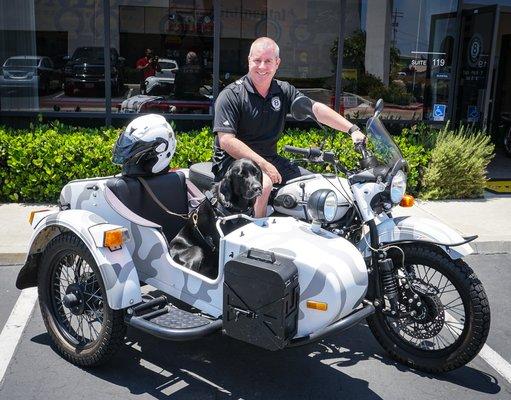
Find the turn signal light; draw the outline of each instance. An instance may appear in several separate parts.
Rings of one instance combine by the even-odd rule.
[[[42,209],[44,210],[40,210],[32,211],[30,212],[28,220],[31,226],[34,219],[36,213],[42,212],[49,211],[48,209]]]
[[[308,300],[306,304],[307,306],[307,308],[315,309],[321,311],[327,311],[328,305],[327,303],[315,301],[313,300]]]
[[[414,197],[411,195],[404,195],[402,199],[399,204],[400,204],[401,207],[412,207],[414,204]]]
[[[107,247],[111,249],[115,249],[120,247],[123,243],[124,239],[124,229],[112,229],[114,230],[105,231],[104,234],[103,243],[103,247]]]

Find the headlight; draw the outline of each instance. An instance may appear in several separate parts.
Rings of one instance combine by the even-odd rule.
[[[396,204],[400,202],[404,195],[406,191],[406,177],[405,173],[400,169],[395,175],[392,180],[390,190],[390,196],[392,203]]]
[[[320,189],[311,194],[308,200],[308,209],[309,213],[313,220],[316,220],[329,223],[333,221],[336,215],[337,211],[337,197],[334,191],[326,189]]]

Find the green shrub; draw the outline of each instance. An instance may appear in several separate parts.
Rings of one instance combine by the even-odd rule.
[[[493,156],[494,146],[490,140],[490,136],[482,131],[477,131],[464,127],[454,130],[450,130],[448,124],[438,135],[435,146],[431,153],[431,162],[424,172],[423,183],[424,188],[423,199],[450,199],[482,197],[486,180],[486,167]]]
[[[120,167],[111,163],[111,150],[120,130],[112,128],[76,128],[56,122],[50,124],[39,124],[28,130],[17,130],[0,126],[0,201],[25,202],[56,202],[61,189],[69,180],[100,176],[109,176],[120,172]],[[211,160],[213,153],[213,136],[209,127],[199,131],[177,132],[178,147],[171,163],[172,168],[188,167],[194,163]],[[419,176],[429,160],[429,150],[416,138],[416,134],[411,131],[404,131],[404,135],[394,137],[411,167],[409,174],[409,191],[417,195]],[[324,148],[334,151],[343,165],[350,169],[356,168],[359,154],[354,151],[351,140],[346,134],[329,130],[325,142]],[[288,129],[278,143],[278,152],[291,159],[293,154],[282,151],[285,144],[300,147],[320,146],[325,138],[325,133],[318,129],[307,130]],[[332,167],[328,165],[308,164],[304,167],[316,172],[334,172]]]
[[[0,130],[2,137],[3,149],[0,153],[2,169],[1,178],[1,200],[16,201],[33,201],[37,202],[56,201],[63,185],[70,180],[87,177],[109,175],[119,172],[119,168],[110,162],[111,148],[118,134],[115,129],[106,129],[102,131],[96,129],[74,128],[57,123],[50,125],[40,125],[35,127],[30,131]]]
[[[369,93],[369,97],[373,99],[377,99],[381,98],[387,103],[395,104],[400,105],[408,105],[415,100],[414,99],[413,95],[407,92],[405,87],[399,85],[393,82],[388,85],[388,87],[384,86],[376,86],[371,89]]]

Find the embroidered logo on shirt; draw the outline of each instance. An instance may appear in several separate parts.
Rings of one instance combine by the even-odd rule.
[[[225,126],[229,126],[230,124],[227,120],[223,122],[224,127]]]
[[[271,101],[272,109],[273,107],[274,111],[279,111],[281,107],[281,102],[279,97],[273,97]]]

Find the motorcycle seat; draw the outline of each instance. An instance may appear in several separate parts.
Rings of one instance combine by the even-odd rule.
[[[118,176],[109,179],[106,183],[107,186],[122,203],[134,213],[143,218],[161,226],[163,233],[168,241],[172,240],[185,224],[186,220],[178,216],[170,215],[157,204],[136,177]],[[188,214],[188,200],[186,180],[182,172],[177,171],[164,174],[145,177],[144,178],[158,200],[166,206],[172,212],[185,215]]]
[[[193,183],[202,191],[210,190],[214,183],[215,176],[211,170],[212,168],[212,162],[204,162],[200,163],[194,164],[189,168],[189,180]]]

